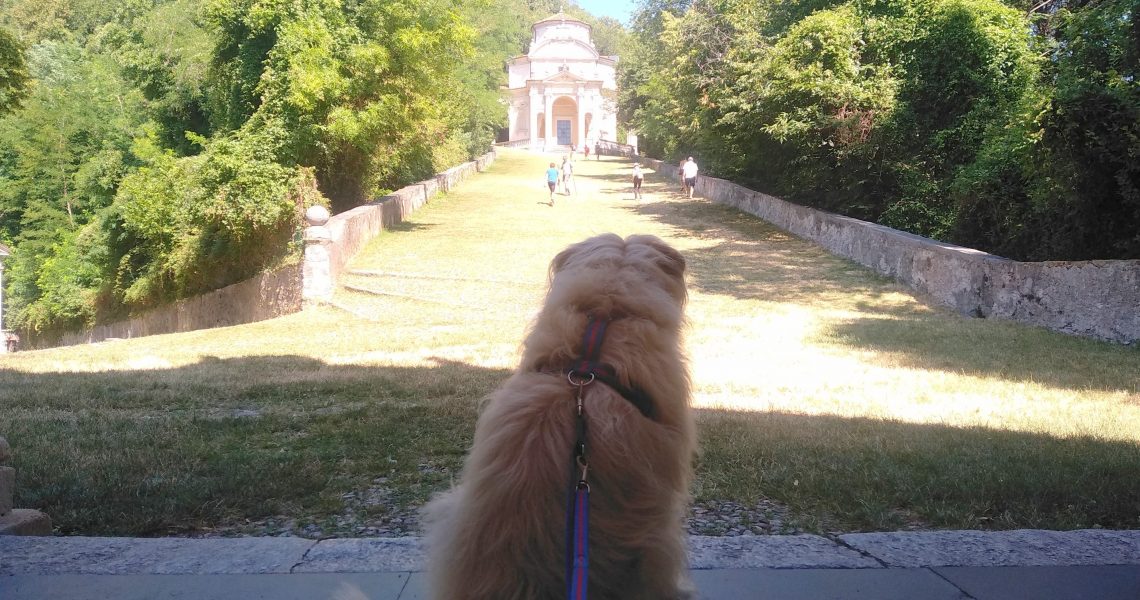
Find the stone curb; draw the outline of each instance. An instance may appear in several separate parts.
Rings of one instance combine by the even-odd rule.
[[[814,535],[721,537],[695,536],[690,537],[690,561],[693,569],[869,569],[922,567],[1131,565],[1140,565],[1140,531],[1085,530],[1065,532],[1024,530],[1004,532],[955,531],[854,534],[840,536],[837,541]],[[423,570],[424,556],[419,538],[358,538],[315,541],[298,538],[219,538],[201,539],[165,538],[27,537],[0,537],[0,576],[87,574],[93,575],[407,572]]]
[[[964,531],[944,531],[913,533],[886,533],[852,534],[840,536],[840,541],[854,549],[875,557],[888,567],[918,568],[924,567],[1062,566],[1117,565],[1140,565],[1140,531],[1082,530],[1061,532],[1040,530],[1015,530],[998,532]]]

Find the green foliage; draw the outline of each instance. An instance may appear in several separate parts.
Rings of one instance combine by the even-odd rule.
[[[763,149],[736,157],[735,171],[753,173],[794,198],[831,209],[847,206],[858,214],[867,210],[859,204],[867,191],[858,184],[865,174],[861,167],[870,151],[869,138],[894,109],[900,82],[890,60],[883,60],[875,35],[877,22],[862,15],[851,6],[821,10],[798,22],[771,46],[738,66],[740,73],[728,91],[721,123],[726,126],[726,135],[736,146]],[[767,134],[760,145],[750,136],[753,129]]]
[[[206,108],[206,94],[205,83],[212,43],[199,18],[200,0],[176,0],[157,6],[154,10],[142,15],[127,25],[112,23],[101,29],[95,43],[100,50],[113,54],[122,68],[123,74],[146,98],[149,117],[157,124],[159,137],[163,145],[182,155],[193,154],[202,149],[187,136],[187,132],[206,137],[210,132]]]
[[[241,281],[279,260],[293,233],[296,222],[304,208],[321,201],[305,171],[286,167],[275,161],[275,148],[281,144],[281,128],[266,127],[254,133],[237,133],[214,140],[201,156],[177,158],[170,152],[159,148],[154,138],[138,140],[134,153],[144,165],[122,181],[113,211],[108,212],[104,226],[111,234],[113,262],[116,266],[112,293],[125,307],[139,309]]]
[[[13,244],[16,257],[9,278],[8,322],[16,326],[47,327],[57,315],[61,323],[86,323],[96,311],[93,305],[80,312],[74,302],[88,302],[95,295],[75,293],[75,286],[98,283],[97,279],[87,276],[91,262],[102,256],[90,231],[79,242],[76,238],[97,213],[112,202],[118,182],[129,169],[129,149],[141,117],[141,96],[124,83],[111,57],[94,55],[73,43],[45,41],[30,48],[29,71],[35,82],[21,109],[0,120],[0,236]]]
[[[215,128],[226,131],[278,121],[288,134],[280,148],[280,161],[316,166],[319,183],[338,211],[357,205],[379,192],[431,174],[447,162],[477,150],[464,142],[476,133],[460,134],[465,124],[481,130],[481,114],[464,112],[460,69],[471,56],[473,31],[461,18],[459,6],[449,0],[425,2],[400,2],[369,0],[348,7],[332,0],[305,5],[227,0],[210,0],[204,13],[218,40],[210,81],[210,108]],[[486,89],[485,82],[470,80],[474,89]]]
[[[39,298],[19,312],[18,322],[24,327],[35,331],[58,332],[80,327],[89,327],[95,323],[97,296],[103,286],[103,282],[106,247],[103,243],[96,224],[92,223],[74,232],[68,232],[53,246],[37,269],[35,287],[43,291]],[[23,271],[17,271],[16,275],[22,275]]]
[[[1002,136],[1033,93],[1038,76],[1038,58],[1030,46],[1022,13],[989,0],[951,0],[934,4],[930,11],[920,11],[912,42],[903,46],[903,70],[907,74],[899,92],[900,107],[877,140],[888,162],[883,186],[894,199],[877,218],[880,223],[938,239],[963,241],[953,233],[957,227],[952,191],[956,177],[978,160],[977,153],[989,137]]]
[[[979,160],[956,179],[953,197],[957,204],[956,237],[966,243],[985,244],[1001,254],[1035,260],[1140,257],[1140,135],[1140,49],[1135,35],[1134,2],[1104,2],[1075,11],[1060,10],[1050,22],[1053,37],[1042,83],[1007,126],[986,140],[979,154]]]
[[[0,121],[0,239],[16,247],[9,265],[10,322],[29,331],[53,334],[233,283],[297,256],[296,235],[305,206],[331,201],[341,211],[483,152],[506,121],[498,90],[504,82],[503,59],[521,52],[529,37],[529,22],[556,12],[554,1],[428,0],[319,0],[301,3],[281,0],[132,0],[108,3],[91,0],[0,0],[0,22],[16,35],[0,39],[0,76],[15,74],[27,47],[29,84],[1,78],[6,109],[26,90],[23,106]],[[602,21],[606,44],[621,44],[620,26]]]
[[[695,154],[705,170],[811,205],[1020,259],[1140,258],[1140,145],[1140,99],[1133,1],[1127,0],[1066,6],[1063,1],[1041,5],[991,0],[802,0],[790,2],[700,0],[691,2],[645,2],[634,20],[634,41],[621,69],[621,110],[649,152],[672,158]]]
[[[29,78],[22,44],[6,30],[0,28],[0,116],[16,108],[26,95]]]

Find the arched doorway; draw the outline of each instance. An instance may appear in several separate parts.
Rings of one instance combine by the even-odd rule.
[[[578,127],[578,106],[572,97],[563,96],[556,99],[552,105],[551,123],[553,140],[549,140],[560,146],[580,146]]]

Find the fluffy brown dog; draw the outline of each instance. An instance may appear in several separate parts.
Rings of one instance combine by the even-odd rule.
[[[610,386],[597,381],[583,388],[589,469],[589,595],[592,600],[668,600],[691,597],[682,520],[686,509],[696,440],[687,367],[679,344],[686,294],[683,256],[654,236],[636,235],[625,239],[606,233],[571,246],[554,258],[546,302],[525,341],[522,362],[517,372],[490,397],[477,423],[474,442],[457,486],[431,503],[425,511],[432,592],[436,600],[552,600],[566,597],[565,553],[567,500],[572,482],[571,457],[576,438],[576,388],[567,381],[566,370],[581,356],[583,335],[591,319],[609,319],[599,361],[613,366],[620,386],[636,390],[649,401],[648,416]]]

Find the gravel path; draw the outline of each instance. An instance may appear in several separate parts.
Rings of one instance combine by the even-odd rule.
[[[371,488],[363,494],[349,493],[343,496],[347,507],[343,513],[319,523],[299,524],[296,520],[283,517],[273,517],[237,525],[216,528],[207,532],[196,532],[192,537],[273,536],[318,539],[332,537],[392,537],[417,536],[421,534],[418,512],[414,509],[377,511],[376,507],[386,505],[391,492],[381,486]],[[801,530],[789,524],[789,509],[774,502],[763,500],[750,508],[734,502],[707,501],[694,504],[686,521],[686,529],[692,535],[717,536],[739,536],[801,533]]]

